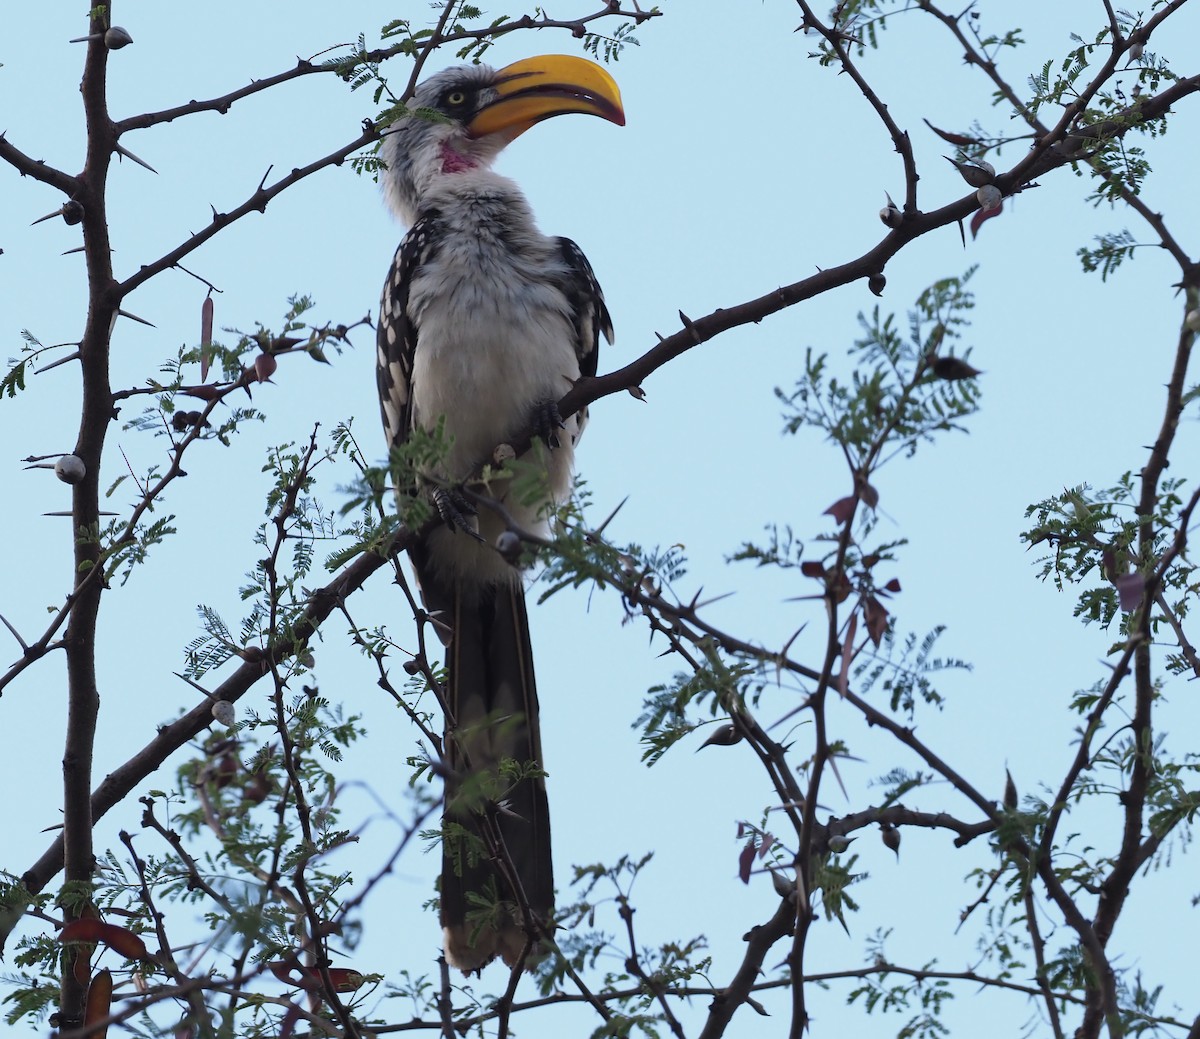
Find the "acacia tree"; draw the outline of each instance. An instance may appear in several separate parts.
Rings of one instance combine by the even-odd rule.
[[[1098,492],[1080,485],[1031,505],[1027,542],[1044,552],[1043,576],[1079,588],[1078,615],[1113,633],[1105,675],[1070,700],[1078,719],[1069,767],[1032,790],[980,788],[957,749],[926,742],[914,722],[939,706],[937,635],[906,634],[895,616],[904,563],[900,542],[880,537],[876,472],[964,425],[979,406],[980,374],[966,357],[972,276],[934,273],[902,323],[876,308],[844,358],[809,352],[792,389],[778,391],[789,431],[818,430],[845,463],[847,490],[816,525],[792,516],[736,557],[784,572],[810,604],[806,626],[780,646],[714,621],[712,607],[684,576],[680,552],[614,543],[582,499],[563,508],[558,538],[540,548],[544,596],[575,586],[618,591],[629,622],[646,627],[679,668],[674,681],[650,688],[639,721],[651,764],[703,727],[706,747],[747,747],[746,787],[772,791],[740,829],[740,879],[777,892],[772,914],[750,922],[736,971],[713,978],[703,939],[673,936],[646,946],[635,930],[631,884],[649,860],[626,857],[576,870],[575,903],[562,910],[555,951],[537,966],[532,997],[518,973],[462,983],[426,957],[375,969],[352,956],[369,920],[362,907],[383,877],[412,855],[439,808],[438,644],[406,578],[402,554],[423,521],[418,507],[397,517],[388,473],[348,422],[331,431],[287,429],[265,463],[272,480],[255,568],[239,587],[249,612],[236,628],[207,607],[180,676],[195,693],[195,707],[171,721],[147,715],[144,747],[98,781],[93,769],[105,648],[100,622],[114,596],[140,596],[149,616],[158,546],[180,534],[164,512],[186,470],[220,490],[219,450],[238,450],[237,432],[263,417],[251,392],[303,355],[325,363],[371,329],[370,315],[311,318],[308,297],[293,297],[282,323],[220,341],[213,330],[218,274],[203,268],[206,245],[313,174],[346,163],[367,176],[377,170],[376,143],[439,51],[474,61],[506,34],[553,29],[610,61],[657,12],[615,2],[557,19],[539,10],[500,20],[453,0],[428,25],[398,19],[380,33],[214,97],[117,118],[106,102],[107,67],[130,41],[109,7],[92,8],[80,91],[87,125],[84,169],[76,175],[36,157],[37,143],[0,138],[0,156],[17,174],[62,193],[56,218],[81,227],[88,312],[77,343],[44,346],[33,319],[3,384],[4,396],[52,394],[41,374],[68,365],[82,388],[77,441],[69,454],[26,457],[71,485],[71,529],[53,547],[72,567],[58,607],[39,633],[8,626],[21,654],[0,680],[6,696],[65,658],[62,827],[35,862],[5,862],[0,927],[13,968],[6,997],[10,1025],[49,1017],[62,1036],[97,1035],[117,1025],[143,1034],[236,1035],[502,1034],[556,1002],[583,1006],[578,1033],[718,1036],[783,992],[787,1032],[803,1034],[815,985],[841,985],[851,1005],[904,1012],[900,1035],[938,1035],[945,1000],[982,984],[1009,997],[1017,1026],[1035,1006],[1038,1031],[1085,1036],[1151,1031],[1200,1037],[1200,1018],[1160,1010],[1158,983],[1128,968],[1116,930],[1150,868],[1188,840],[1199,799],[1196,755],[1168,750],[1174,679],[1200,673],[1185,626],[1195,581],[1185,542],[1200,493],[1168,473],[1180,420],[1196,395],[1187,368],[1200,317],[1200,265],[1143,192],[1154,140],[1200,84],[1152,49],[1188,4],[1173,0],[1140,15],[1097,4],[1091,34],[1021,84],[1021,32],[987,25],[994,11],[863,0],[825,11],[797,4],[814,62],[850,78],[895,150],[905,190],[882,209],[879,241],[864,254],[776,288],[777,272],[763,271],[763,295],[692,318],[620,369],[581,381],[559,402],[563,414],[662,377],[677,358],[733,330],[857,281],[877,292],[910,244],[943,228],[983,235],[1024,190],[1056,182],[1124,210],[1141,230],[1102,234],[1079,251],[1084,267],[1107,279],[1144,244],[1163,248],[1177,266],[1181,326],[1167,372],[1160,431],[1137,469]],[[273,178],[160,255],[118,259],[111,249],[107,176],[115,157],[138,163],[128,135],[240,104],[310,75],[370,92],[373,116],[343,146]],[[985,955],[967,972],[891,961],[877,933],[862,964],[824,972],[810,954],[821,925],[855,921],[855,888],[871,885],[850,842],[870,828],[894,851],[914,827],[949,832],[956,847],[988,851],[961,868],[978,888],[960,915],[983,936]],[[862,66],[897,18],[946,34],[996,94],[995,116],[972,126],[938,128],[966,185],[954,199],[919,193],[918,149]],[[361,737],[383,703],[402,708],[413,726],[412,780],[392,851],[347,871],[332,862],[356,834],[333,797],[348,781],[340,753]],[[187,272],[200,288],[200,336],[125,383],[113,383],[113,339],[133,291],[168,272]],[[314,644],[335,616],[378,683],[382,700],[341,704],[321,695]],[[870,727],[891,739],[882,798],[844,786],[838,763],[850,760]],[[359,612],[360,590],[386,570],[413,624],[403,633]],[[167,464],[137,470],[105,448],[115,422],[167,448]],[[112,849],[93,846],[95,822],[131,799],[142,804],[141,829]],[[134,673],[124,683],[154,684],[162,675]],[[839,787],[850,808],[828,810]],[[380,992],[405,997],[403,1015]],[[34,205],[9,185],[23,214]],[[153,775],[169,760],[175,780]],[[918,791],[938,809],[913,807]]]

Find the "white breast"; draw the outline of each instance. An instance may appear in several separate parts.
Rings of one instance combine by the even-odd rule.
[[[563,266],[555,243],[530,228],[523,233],[515,251],[513,241],[480,235],[477,216],[471,215],[468,234],[447,226],[435,256],[420,269],[410,286],[409,314],[418,332],[411,382],[414,423],[430,430],[442,419],[453,443],[442,475],[455,483],[464,480],[493,458],[494,449],[528,428],[537,406],[561,399],[580,374],[569,302],[558,284]],[[552,452],[538,451],[547,464],[548,496],[558,501],[570,491],[573,442],[582,428],[578,419],[571,419],[559,437],[561,446]],[[466,537],[438,538],[440,561],[456,569],[460,564],[476,574],[482,562]],[[505,504],[522,527],[542,533],[545,525],[537,516],[544,502],[527,507],[506,499]],[[489,541],[504,527],[494,516],[480,516],[480,533]],[[492,567],[502,563],[493,553]],[[491,488],[503,496],[504,488]]]

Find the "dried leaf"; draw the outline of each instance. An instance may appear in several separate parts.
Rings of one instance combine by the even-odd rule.
[[[1139,573],[1129,573],[1117,577],[1113,582],[1118,592],[1120,607],[1123,611],[1129,612],[1137,608],[1141,603],[1145,587],[1145,577]]]
[[[287,961],[276,961],[266,964],[267,968],[274,977],[281,982],[288,985],[296,985],[297,983],[290,975],[295,965]]]
[[[973,240],[977,235],[982,223],[999,215],[1003,212],[1003,205],[1002,203],[994,208],[985,210],[983,209],[977,210],[970,221],[970,227]]]
[[[887,629],[889,615],[887,609],[873,596],[868,596],[864,602],[864,617],[869,637],[875,646],[879,646],[882,638]]]
[[[978,143],[975,138],[965,135],[942,130],[935,126],[927,119],[923,119],[927,126],[942,139],[957,146],[964,147],[975,145]]]
[[[753,835],[751,836],[742,850],[739,855],[738,864],[738,875],[744,884],[749,884],[751,869],[755,856],[755,847]]]
[[[820,578],[824,577],[826,571],[823,563],[816,561],[803,561],[800,567],[801,572],[804,576],[812,578]]]
[[[839,499],[823,512],[833,517],[838,524],[844,523],[852,517],[857,500],[855,496],[850,496]]]

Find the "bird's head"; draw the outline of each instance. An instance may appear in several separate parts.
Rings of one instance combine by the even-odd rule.
[[[443,178],[489,167],[496,155],[511,141],[538,122],[557,115],[573,113],[592,114],[624,126],[624,115],[618,88],[606,69],[590,61],[573,56],[550,55],[521,60],[498,70],[484,65],[454,67],[435,74],[418,87],[408,112],[389,128],[384,139],[383,155],[388,167],[384,184],[389,203],[408,224],[414,220],[422,197],[437,187]]]

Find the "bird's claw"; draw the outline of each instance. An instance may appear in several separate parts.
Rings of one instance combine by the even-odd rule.
[[[432,499],[440,517],[451,530],[461,529],[478,540],[482,540],[470,518],[477,514],[476,507],[456,488],[444,488],[440,487],[433,490]]]
[[[547,401],[534,406],[532,418],[532,426],[536,437],[544,441],[550,449],[555,449],[561,446],[557,431],[567,428],[555,401]]]

